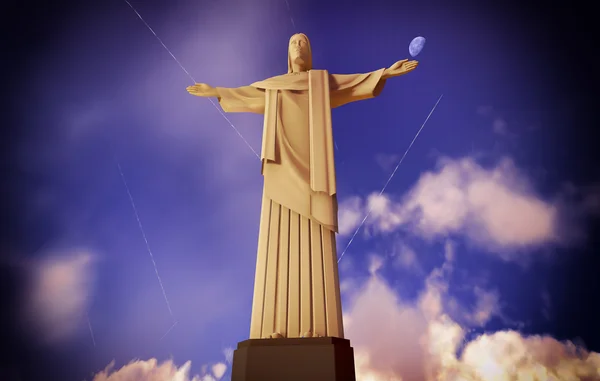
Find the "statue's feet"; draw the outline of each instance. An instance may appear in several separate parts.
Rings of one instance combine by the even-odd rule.
[[[274,332],[276,333],[272,333],[269,338],[284,338],[284,336],[278,332]]]
[[[309,330],[301,335],[301,338],[309,338],[313,337],[315,338],[320,337],[324,337],[317,333],[311,333],[313,332]]]

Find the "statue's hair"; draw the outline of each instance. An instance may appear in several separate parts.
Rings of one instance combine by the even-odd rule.
[[[291,36],[291,37],[288,44],[288,74],[293,72],[291,58],[289,52],[289,45],[294,37],[299,36],[300,36],[304,37],[307,43],[308,53],[308,59],[306,63],[305,64],[305,69],[307,70],[311,70],[312,68],[312,52],[311,48],[310,41],[306,35],[302,33],[298,33]]]

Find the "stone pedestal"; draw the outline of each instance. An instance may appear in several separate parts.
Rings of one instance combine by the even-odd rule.
[[[250,339],[240,342],[234,352],[231,381],[355,381],[354,355],[349,340],[335,337],[321,337],[317,338]]]

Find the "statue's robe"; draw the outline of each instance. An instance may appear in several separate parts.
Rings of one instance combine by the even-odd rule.
[[[264,114],[261,160],[264,185],[250,334],[250,338],[264,338],[278,332],[285,337],[300,337],[308,331],[321,336],[343,337],[342,313],[336,251],[335,234],[338,230],[336,188],[331,113],[331,109],[351,102],[376,97],[386,84],[382,77],[384,69],[365,74],[333,75],[324,70],[314,70],[277,76],[239,88],[217,88],[220,104],[225,112],[248,112]]]

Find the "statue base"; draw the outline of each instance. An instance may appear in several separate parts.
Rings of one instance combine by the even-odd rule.
[[[349,340],[335,337],[319,337],[317,338],[251,339],[240,342],[233,356],[232,374],[231,381],[313,381],[355,381],[354,354]]]

